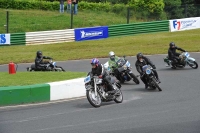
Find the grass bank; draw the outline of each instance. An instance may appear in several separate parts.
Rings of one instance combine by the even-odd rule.
[[[124,36],[99,40],[89,41],[75,42],[71,42],[59,44],[38,45],[32,46],[0,46],[0,64],[7,64],[11,61],[18,63],[25,63],[34,62],[35,55],[37,50],[43,51],[43,55],[51,56],[56,61],[76,60],[81,59],[88,59],[96,57],[108,57],[109,51],[113,51],[119,56],[127,55],[128,56],[132,56],[139,52],[143,52],[145,54],[166,54],[169,46],[169,42],[174,41],[176,45],[183,48],[188,51],[193,52],[200,52],[200,29],[192,30],[176,32],[167,32],[147,34],[143,34],[132,36]]]
[[[27,85],[36,84],[52,82],[66,80],[77,78],[83,77],[87,74],[83,72],[18,72],[15,74],[8,74],[8,72],[0,72],[0,87],[7,86]]]
[[[68,12],[67,14],[66,12],[62,14],[57,11],[52,11],[32,10],[15,10],[9,9],[9,33],[24,32],[41,31],[52,30],[69,29],[71,26],[71,16]],[[126,23],[126,16],[120,16],[114,13],[108,13],[101,11],[90,11],[84,10],[86,11],[79,11],[78,14],[73,16],[73,28],[86,27],[101,26],[118,24],[122,24]],[[4,9],[0,9],[0,19],[1,17],[0,26],[0,33],[5,33],[6,31],[5,27],[4,26],[6,23],[6,10]],[[133,22],[136,21],[132,18],[129,22]]]

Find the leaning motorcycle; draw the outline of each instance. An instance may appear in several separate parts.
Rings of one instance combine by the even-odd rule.
[[[121,87],[120,83],[116,82],[113,78],[111,81],[114,89],[115,89],[115,93],[108,93],[108,88],[107,83],[102,80],[104,79],[97,77],[99,76],[93,76],[89,73],[87,77],[84,80],[86,91],[86,95],[89,102],[92,106],[96,107],[100,107],[102,102],[106,102],[113,101],[113,100],[117,103],[122,103],[123,99],[123,95],[120,89]]]
[[[144,65],[142,68],[142,69],[144,73],[143,77],[144,75],[145,77],[145,78],[149,87],[152,89],[156,89],[156,87],[159,91],[163,91],[162,90],[158,84],[158,81],[153,71],[153,68],[149,65]]]
[[[49,60],[49,62],[46,66],[46,72],[47,70],[50,71],[59,71],[57,72],[65,71],[61,66],[57,66],[55,61],[54,63],[52,60]],[[40,71],[42,70],[38,70],[35,68],[35,64],[32,64],[31,67],[27,67],[27,71],[31,71],[29,72],[34,71]]]
[[[119,75],[115,75],[114,73],[115,77],[121,78],[119,79],[121,83],[124,83],[126,81],[130,81],[132,78],[133,80],[136,84],[139,84],[140,83],[139,79],[135,76],[131,70],[131,66],[129,65],[131,65],[129,61],[125,59],[125,56],[124,58],[120,58],[116,63],[118,67],[118,68],[113,71],[119,71],[116,73],[119,73]]]
[[[197,69],[198,68],[198,64],[195,60],[195,59],[189,56],[191,55],[187,52],[182,52],[184,53],[181,53],[179,57],[180,58],[180,62],[179,60],[178,64],[175,65],[175,67],[183,68],[184,67],[187,65],[194,69]],[[166,65],[166,67],[172,67],[172,62],[168,57],[168,55],[165,59],[164,57],[164,61]]]

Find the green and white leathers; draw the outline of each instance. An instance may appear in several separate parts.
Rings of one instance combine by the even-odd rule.
[[[108,62],[109,68],[111,69],[112,73],[114,69],[118,67],[116,63],[120,58],[117,56],[114,55],[116,54],[112,51],[110,52],[109,53],[110,58]]]

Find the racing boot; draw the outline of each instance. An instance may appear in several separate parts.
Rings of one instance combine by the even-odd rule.
[[[109,83],[108,86],[108,88],[111,90],[106,93],[110,94],[115,94],[116,92],[116,91],[111,83]]]

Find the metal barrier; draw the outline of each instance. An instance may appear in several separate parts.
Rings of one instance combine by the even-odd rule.
[[[26,38],[25,33],[13,33],[11,34],[10,35],[11,45],[25,45],[26,43]]]
[[[169,20],[164,20],[166,21],[157,21],[151,22],[135,23],[129,24],[113,25],[108,27],[109,35],[109,37],[118,36],[127,35],[131,35],[145,33],[160,32],[165,31],[169,31]]]
[[[26,32],[26,45],[30,45],[47,44],[58,43],[67,42],[71,42],[75,41],[74,30],[75,29],[69,29],[65,30],[56,30],[48,31],[32,32]]]

